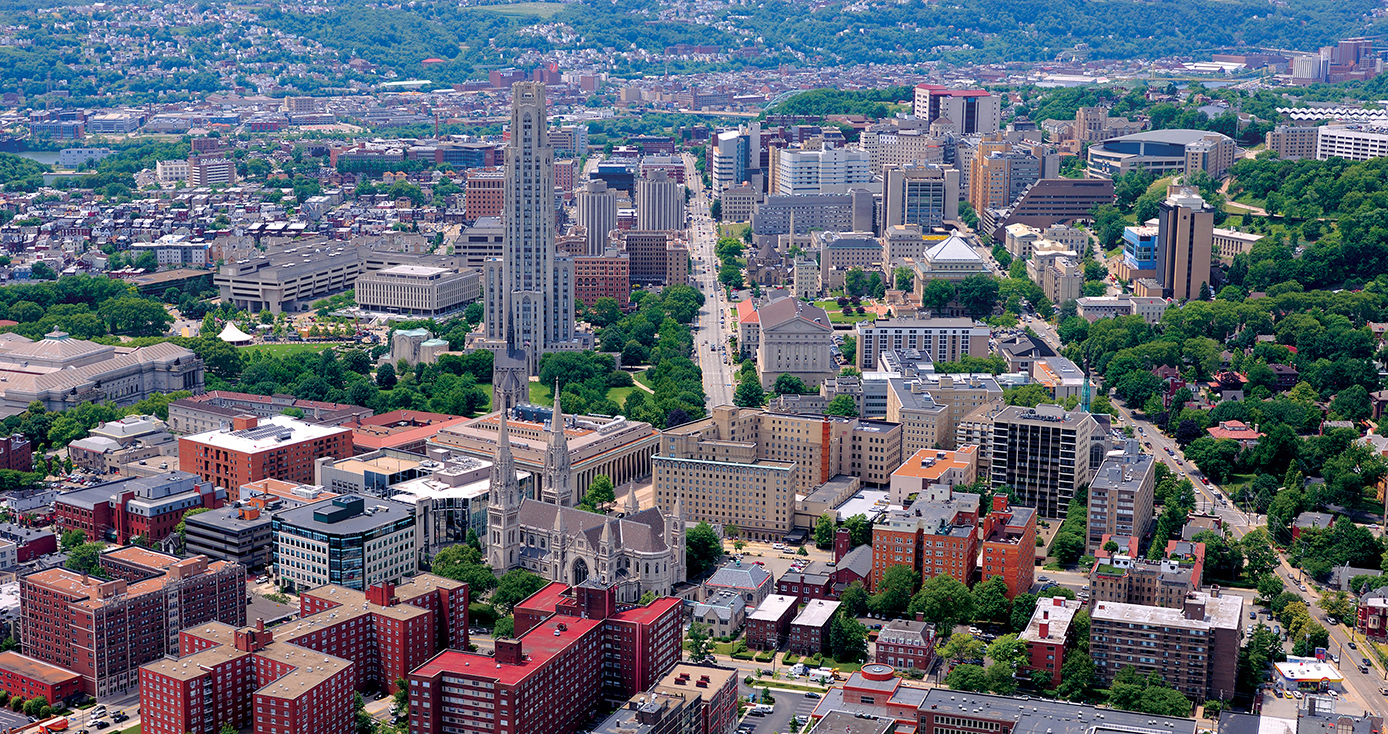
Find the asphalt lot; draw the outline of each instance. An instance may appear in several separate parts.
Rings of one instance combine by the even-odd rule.
[[[752,734],[781,734],[791,731],[791,718],[798,715],[807,719],[819,700],[808,698],[803,693],[772,689],[771,694],[775,702],[773,712],[764,716],[745,716],[739,724],[752,726]],[[744,684],[739,685],[745,696],[749,692],[760,693],[760,689],[750,689]]]
[[[28,717],[24,715],[5,708],[0,710],[0,730],[7,731],[11,729],[22,727],[30,724]]]

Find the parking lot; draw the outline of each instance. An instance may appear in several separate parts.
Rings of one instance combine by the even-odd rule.
[[[775,701],[773,712],[762,716],[746,715],[739,724],[739,731],[748,734],[774,734],[792,731],[791,722],[792,717],[799,716],[802,722],[807,719],[820,700],[801,693],[772,689],[771,694]]]
[[[0,731],[5,731],[16,728],[26,726],[30,724],[28,717],[24,715],[5,708],[0,708]]]

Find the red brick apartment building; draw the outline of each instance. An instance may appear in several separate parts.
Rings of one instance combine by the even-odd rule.
[[[994,496],[991,511],[981,522],[982,581],[986,581],[995,576],[1001,576],[1008,585],[1007,597],[1011,599],[1020,593],[1029,591],[1034,581],[1035,558],[1036,552],[1035,543],[1037,520],[1034,508],[1010,506],[1007,496]]]
[[[6,469],[30,473],[33,469],[33,456],[30,441],[21,434],[14,434],[8,437],[0,438],[0,469]]]
[[[275,416],[265,419],[247,415],[235,418],[231,428],[215,430],[179,438],[180,469],[196,475],[220,488],[238,490],[241,485],[267,478],[310,484],[314,483],[314,460],[327,456],[340,459],[353,456],[353,433],[348,427],[311,424],[286,416]]]
[[[630,277],[630,257],[625,252],[611,255],[583,255],[574,257],[575,276],[575,298],[591,308],[599,298],[606,297],[614,298],[622,308],[628,307],[631,290]]]
[[[1086,606],[1084,602],[1070,601],[1062,597],[1040,598],[1026,629],[1019,635],[1019,639],[1026,643],[1028,650],[1028,658],[1020,667],[1020,673],[1043,672],[1050,675],[1050,688],[1060,685],[1065,652],[1075,644],[1075,635],[1071,625],[1075,614]]]
[[[934,660],[936,638],[934,625],[920,620],[899,619],[888,622],[879,633],[874,650],[874,663],[889,665],[902,670],[913,668],[922,671],[929,670]]]
[[[200,508],[217,509],[227,500],[227,490],[186,472],[172,472],[148,477],[135,477],[108,482],[92,487],[58,494],[54,503],[57,527],[64,532],[76,529],[82,530],[90,541],[104,541],[110,539],[122,544],[128,543],[138,536],[145,536],[154,541],[162,540],[173,532],[187,510]]]
[[[501,215],[504,203],[505,183],[504,171],[498,168],[467,169],[465,181],[465,216],[472,221],[480,217],[497,217]]]
[[[82,693],[81,676],[73,672],[15,652],[2,652],[0,656],[0,689],[11,695],[28,699],[40,697],[51,703],[68,700]]]
[[[246,611],[244,570],[238,563],[210,562],[204,555],[183,559],[133,546],[101,553],[99,565],[112,579],[106,580],[55,567],[20,578],[21,621],[20,638],[25,655],[78,673],[83,693],[100,697],[127,692],[137,686],[139,666],[173,652],[170,644],[176,630],[212,621],[243,625]]]
[[[969,493],[955,493],[950,487],[922,491],[918,498],[907,509],[890,511],[873,528],[872,589],[876,588],[889,568],[896,565],[909,565],[926,579],[947,573],[969,586],[978,559],[979,541],[977,536],[979,495]]]
[[[143,731],[152,734],[210,734],[226,723],[261,734],[348,734],[353,730],[352,701],[356,691],[395,690],[394,683],[441,649],[466,648],[469,589],[464,583],[424,574],[398,587],[381,583],[362,592],[338,586],[324,586],[300,596],[300,619],[268,631],[260,620],[253,629],[209,622],[180,632],[178,658],[152,662],[140,668],[140,697]]]
[[[497,640],[495,658],[449,649],[410,674],[410,731],[414,734],[443,734],[447,731],[489,731],[498,734],[569,734],[589,720],[604,701],[619,703],[652,686],[679,661],[681,654],[681,600],[668,596],[644,606],[618,608],[615,585],[606,587],[592,580],[573,588],[554,582],[515,607],[516,640]]]

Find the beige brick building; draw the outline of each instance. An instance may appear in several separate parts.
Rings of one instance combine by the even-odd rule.
[[[658,455],[652,458],[655,499],[661,508],[673,508],[678,501],[687,520],[736,525],[750,538],[778,539],[793,527],[796,494],[807,495],[839,474],[854,476],[871,485],[888,486],[892,472],[902,464],[901,425],[841,417],[780,414],[759,409],[718,406],[708,418],[661,432]]]

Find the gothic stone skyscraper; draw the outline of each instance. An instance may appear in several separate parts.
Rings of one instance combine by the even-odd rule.
[[[495,350],[494,389],[499,396],[495,407],[504,410],[528,399],[528,376],[537,373],[540,354],[552,351],[589,349],[592,335],[576,331],[574,321],[574,263],[567,254],[555,251],[554,158],[547,131],[545,89],[542,83],[520,82],[513,85],[509,144],[505,153],[505,181],[503,213],[503,256],[485,262],[486,338],[481,347]]]

